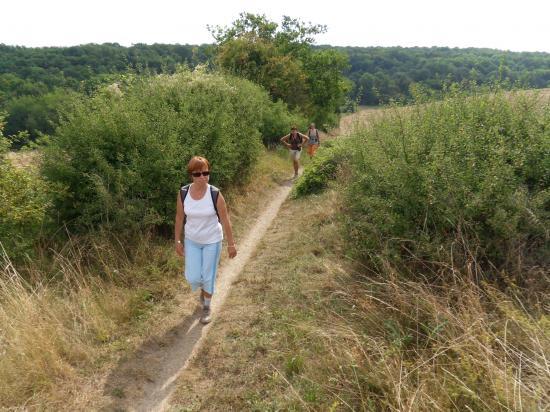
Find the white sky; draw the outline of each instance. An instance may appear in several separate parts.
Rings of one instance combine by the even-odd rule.
[[[362,0],[303,0],[224,0],[179,0],[45,0],[0,0],[0,43],[33,47],[46,46],[67,46],[88,43],[116,42],[125,46],[137,43],[201,44],[214,42],[205,25],[229,25],[244,11],[265,15],[272,21],[280,22],[283,15],[328,26],[328,33],[317,36],[317,44],[361,46],[419,46],[482,47],[516,51],[550,51],[550,0]]]

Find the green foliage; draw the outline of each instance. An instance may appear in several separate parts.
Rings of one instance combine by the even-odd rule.
[[[321,125],[334,125],[337,119],[336,113],[345,100],[348,88],[341,71],[347,67],[347,59],[345,55],[334,50],[316,50],[312,48],[313,36],[327,30],[324,26],[303,23],[297,20],[284,17],[281,25],[270,21],[264,16],[243,13],[229,28],[211,28],[211,32],[218,43],[216,61],[219,66],[230,73],[243,77],[263,86],[270,94],[273,100],[282,99],[292,109],[298,109],[307,117]]]
[[[287,377],[291,378],[296,375],[298,375],[303,372],[304,368],[304,360],[302,357],[298,356],[293,356],[286,360],[285,365],[285,372],[287,376]]]
[[[337,142],[329,141],[322,144],[312,161],[308,163],[304,170],[303,174],[293,188],[292,197],[299,197],[319,192],[326,188],[329,182],[337,177],[337,173],[340,167],[347,161],[350,156],[350,142],[341,137]]]
[[[49,206],[49,197],[46,183],[33,172],[15,168],[5,157],[6,150],[9,144],[2,134],[3,124],[3,117],[0,115],[0,244],[11,259],[17,260],[25,256],[33,256],[32,246],[39,235],[46,220],[46,212]]]
[[[313,106],[310,113],[312,121],[326,129],[337,125],[338,121],[337,113],[339,112],[340,107],[344,105],[347,94],[351,88],[351,83],[341,75],[342,71],[347,67],[348,63],[347,56],[334,50],[324,50],[309,54],[305,62],[310,102]]]
[[[450,262],[462,268],[476,262],[491,272],[496,267],[518,273],[524,265],[536,265],[546,261],[550,202],[550,104],[540,104],[536,96],[524,94],[508,94],[481,89],[466,92],[453,85],[447,92],[443,101],[402,108],[395,107],[389,114],[358,134],[354,139],[355,150],[352,160],[352,174],[346,198],[346,224],[351,246],[356,256],[366,260],[368,256],[389,253],[393,261],[404,260]]]
[[[51,134],[59,123],[59,112],[64,110],[76,97],[76,93],[69,90],[64,90],[58,89],[54,91],[37,97],[27,95],[13,99],[7,104],[6,109],[8,113],[8,120],[5,131],[6,135],[15,137],[12,139],[12,148],[17,149],[29,141],[33,141],[41,134]],[[28,134],[25,139],[17,135],[23,131],[27,131]]]
[[[307,117],[321,126],[333,124],[339,107],[346,104],[343,96],[351,86],[348,103],[356,101],[364,105],[376,105],[394,100],[407,100],[412,98],[411,85],[421,85],[432,90],[440,90],[445,83],[471,81],[482,84],[505,80],[534,88],[550,87],[550,53],[519,53],[487,49],[372,47],[347,47],[313,46],[315,35],[326,31],[326,27],[283,17],[281,24],[271,22],[263,16],[244,14],[228,28],[210,28],[219,47],[215,56],[213,45],[153,45],[137,44],[126,48],[117,44],[92,44],[62,48],[57,47],[31,48],[0,45],[0,108],[6,109],[10,104],[14,106],[14,114],[9,116],[8,135],[13,135],[22,130],[28,130],[34,139],[36,130],[48,134],[51,126],[42,119],[52,120],[50,108],[40,97],[57,89],[69,89],[91,94],[100,87],[117,81],[121,74],[130,72],[140,74],[175,73],[179,64],[194,67],[203,64],[212,64],[214,57],[230,72],[257,82],[267,89],[274,100],[282,99],[292,108],[299,107]],[[30,104],[26,110],[23,101],[11,102],[25,96],[37,97],[38,103],[24,100]],[[347,84],[339,74],[343,69],[351,83]],[[320,80],[327,81],[322,87],[318,86]],[[335,62],[339,67],[333,72]]]
[[[164,75],[153,78],[135,79],[117,91],[106,89],[89,100],[82,100],[66,117],[45,153],[43,170],[48,179],[63,187],[65,193],[56,199],[56,206],[61,220],[77,228],[101,226],[110,229],[138,230],[154,226],[171,225],[175,209],[176,194],[180,183],[187,180],[186,164],[193,155],[202,155],[208,158],[212,167],[211,182],[222,187],[237,183],[249,173],[261,149],[260,130],[263,126],[264,114],[272,109],[268,95],[260,88],[247,80],[195,71],[183,71],[171,76]]]
[[[429,48],[419,47],[410,48],[394,47],[339,47],[321,46],[320,49],[337,50],[349,56],[350,67],[345,76],[353,82],[351,100],[359,99],[361,105],[376,105],[398,99],[411,99],[410,85],[419,84],[433,90],[441,90],[445,83],[454,82],[474,81],[478,84],[490,84],[496,81],[508,81],[513,84],[518,83],[529,88],[541,88],[550,87],[550,54],[542,52],[531,53],[502,51],[490,49],[433,47]]]
[[[293,113],[289,112],[287,105],[280,100],[276,101],[276,102],[269,104],[263,114],[263,118],[261,130],[264,145],[271,146],[278,144],[281,137],[289,133],[290,125],[301,125],[305,128],[308,123],[306,118],[302,115],[296,112]]]
[[[178,65],[187,64],[193,67],[208,60],[211,45],[180,45],[156,44],[152,45],[136,44],[130,47],[125,47],[115,43],[91,44],[69,47],[54,47],[32,48],[14,46],[0,45],[0,90],[9,92],[12,96],[33,95],[38,95],[59,87],[65,87],[76,89],[80,88],[80,82],[92,80],[98,76],[125,72],[129,69],[136,72],[149,71],[156,73],[175,73]],[[39,89],[34,88],[39,85]]]
[[[0,242],[10,258],[17,260],[23,257],[33,255],[33,247],[47,221],[46,213],[50,205],[47,184],[32,172],[16,168],[8,162],[1,162],[0,167]]]
[[[4,155],[7,151],[9,146],[9,142],[8,141],[4,136],[3,131],[5,124],[5,114],[1,112],[0,113],[0,163],[4,163]]]
[[[51,133],[58,121],[57,114],[60,105],[70,97],[71,91],[76,91],[91,94],[99,88],[117,81],[125,73],[173,73],[177,71],[178,66],[183,64],[193,67],[206,62],[210,57],[212,45],[151,45],[137,44],[130,47],[124,47],[116,44],[91,44],[64,48],[56,47],[32,48],[0,45],[0,108],[8,111],[7,135],[15,135],[18,131],[28,130],[32,139],[36,139],[38,132],[45,134]]]

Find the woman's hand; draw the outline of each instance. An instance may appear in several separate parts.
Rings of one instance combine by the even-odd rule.
[[[182,257],[184,256],[184,247],[183,243],[179,241],[175,243],[175,250],[178,255]]]
[[[236,246],[234,245],[229,245],[228,248],[228,252],[229,258],[234,258],[237,254]]]

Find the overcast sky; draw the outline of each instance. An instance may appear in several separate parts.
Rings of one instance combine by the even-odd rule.
[[[271,20],[279,22],[284,14],[308,22],[328,25],[328,32],[317,37],[317,43],[345,46],[420,46],[481,47],[517,51],[550,51],[550,0],[455,0],[379,0],[375,1],[327,0],[306,1],[296,0],[190,0],[152,0],[146,1],[108,0],[0,0],[0,43],[33,47],[46,46],[68,46],[89,43],[115,42],[127,46],[138,43],[200,44],[213,42],[206,24],[228,26],[244,11],[265,15]]]

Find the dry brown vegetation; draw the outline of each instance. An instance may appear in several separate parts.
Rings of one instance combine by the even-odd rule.
[[[550,404],[547,389],[550,385],[548,357],[550,347],[549,316],[527,312],[514,294],[505,294],[489,287],[483,290],[468,280],[437,287],[420,281],[411,281],[394,272],[390,263],[379,276],[346,259],[336,216],[340,205],[335,191],[301,200],[288,201],[251,262],[233,287],[224,311],[216,319],[205,344],[188,371],[181,376],[178,390],[172,401],[173,410],[206,411],[229,410],[402,410],[419,411],[448,410],[545,410]]]
[[[533,284],[519,286],[503,272],[503,284],[490,283],[475,259],[464,265],[451,261],[427,262],[414,256],[398,269],[390,255],[378,254],[368,267],[351,260],[345,249],[348,244],[339,215],[343,209],[341,188],[337,187],[321,195],[288,201],[251,262],[233,288],[223,313],[218,316],[204,346],[188,370],[180,379],[179,389],[173,399],[173,410],[309,410],[430,411],[434,410],[513,411],[549,410],[550,397],[546,388],[550,387],[550,319],[548,272],[542,267],[528,273],[537,277]],[[367,112],[364,119],[368,120],[379,113]]]
[[[9,152],[7,155],[7,159],[11,161],[16,167],[27,168],[36,166],[39,159],[39,155],[37,151],[20,151],[18,152]]]
[[[162,241],[144,236],[131,245],[118,243],[112,235],[104,238],[74,238],[50,260],[40,260],[18,270],[3,255],[0,267],[0,409],[21,407],[27,410],[95,410],[108,403],[111,396],[124,396],[124,393],[104,393],[105,380],[122,360],[130,355],[147,340],[153,339],[162,348],[162,338],[170,328],[192,314],[196,308],[196,297],[181,278],[181,262],[175,255],[171,240]],[[276,154],[264,155],[256,170],[253,181],[243,183],[243,187],[225,193],[230,208],[237,239],[254,220],[269,192],[279,182],[290,174],[289,162]]]
[[[435,410],[547,410],[550,406],[549,394],[550,319],[547,295],[536,308],[512,285],[506,292],[455,277],[454,281],[436,285],[403,276],[387,261],[377,274],[346,258],[345,245],[338,218],[341,205],[337,191],[331,190],[324,194],[286,202],[254,257],[232,289],[222,314],[217,316],[206,342],[180,380],[171,410],[392,410],[430,411]],[[36,410],[96,410],[108,404],[111,397],[124,396],[124,390],[105,392],[106,378],[146,340],[154,340],[161,349],[166,331],[195,311],[196,299],[181,279],[181,262],[173,255],[172,242],[154,242],[144,236],[130,250],[109,240],[74,239],[49,262],[48,270],[28,266],[23,276],[4,260],[0,274],[0,407]],[[277,156],[264,157],[251,182],[227,196],[238,238],[254,220],[272,187],[291,172],[288,161]],[[355,118],[363,124],[382,111],[368,109],[343,119],[341,133],[349,133]],[[540,273],[541,283],[547,282],[547,273]]]
[[[373,107],[368,107],[364,106],[359,108],[356,113],[345,114],[341,119],[339,128],[332,130],[330,135],[349,135],[351,132],[358,127],[366,126],[370,122],[384,114],[385,106]],[[529,90],[528,93],[535,93],[543,100],[550,99],[550,88],[545,89]]]

